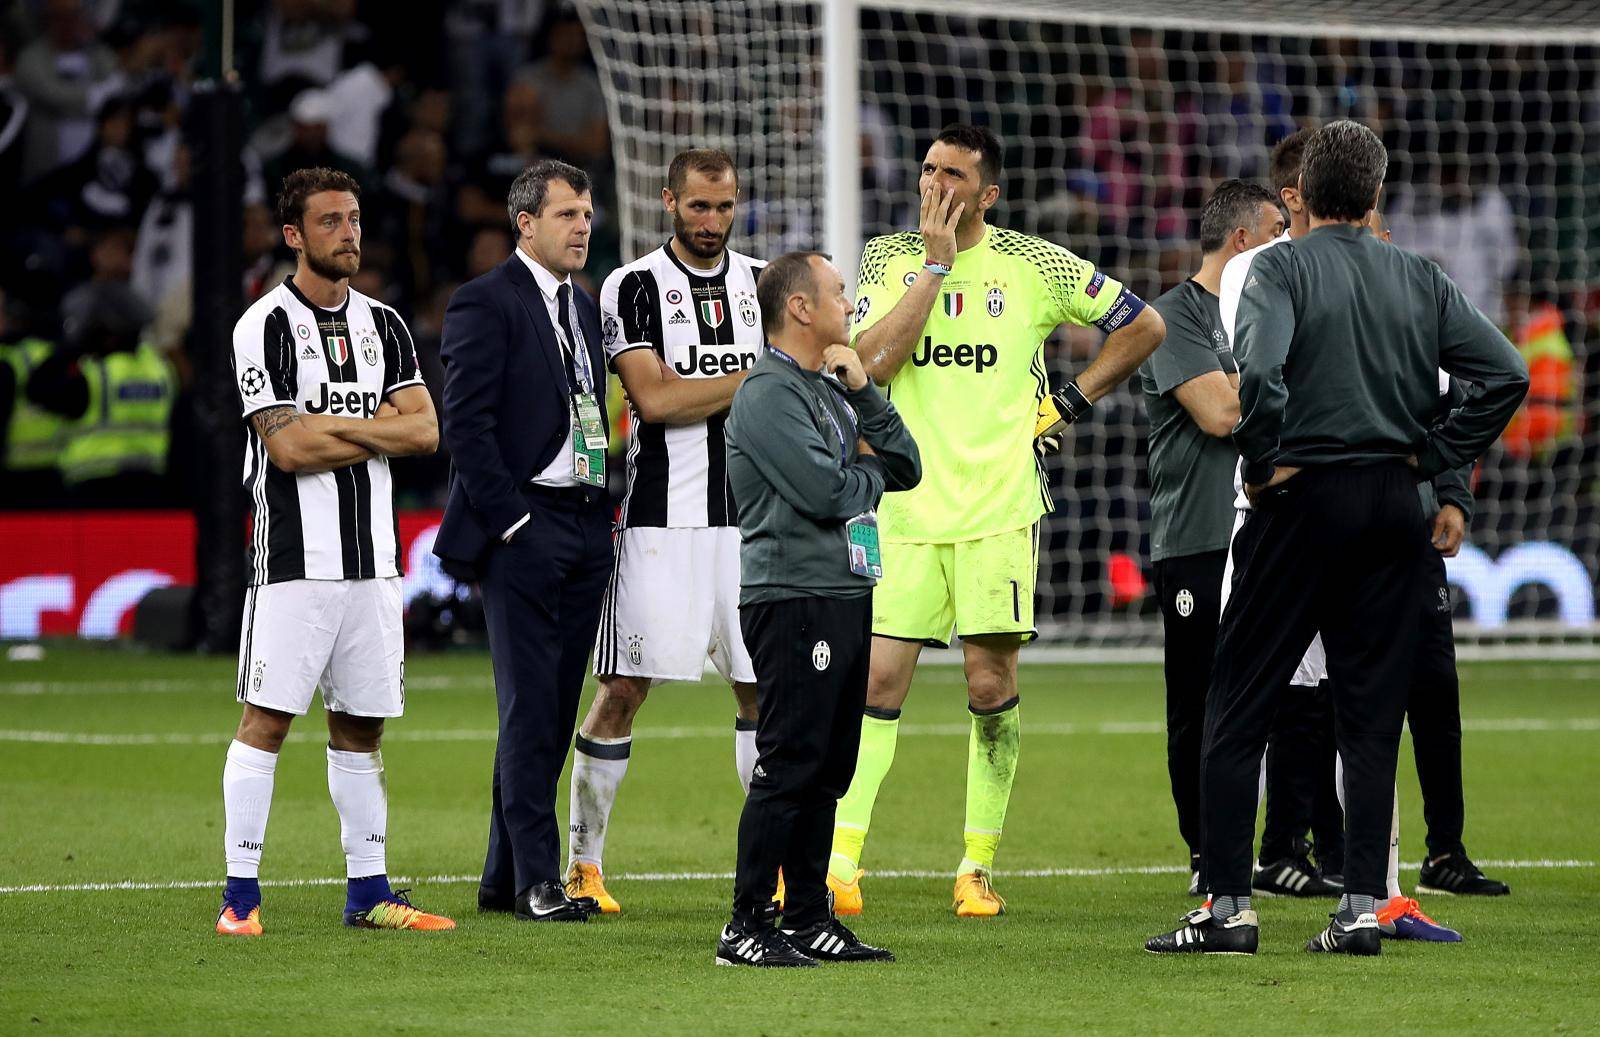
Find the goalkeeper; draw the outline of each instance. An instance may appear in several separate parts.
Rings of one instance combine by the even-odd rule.
[[[1165,337],[1162,318],[1131,292],[1084,260],[1048,241],[986,224],[985,215],[1000,201],[1001,144],[988,128],[953,125],[941,130],[922,163],[920,230],[874,238],[862,252],[853,338],[867,372],[889,395],[922,450],[925,477],[917,489],[885,495],[879,512],[886,575],[875,592],[868,694],[855,779],[838,807],[829,875],[838,914],[860,912],[859,864],[873,805],[894,756],[899,717],[923,645],[947,646],[954,631],[962,636],[971,725],[966,783],[965,848],[955,882],[954,912],[960,917],[993,917],[1005,909],[989,880],[1019,757],[1020,731],[1017,668],[1019,647],[1034,636],[1033,607],[1040,516],[1053,508],[1035,438],[1055,436],[1137,368]],[[1109,334],[1100,353],[1075,380],[1050,395],[1042,343],[1061,322],[1096,326]]]

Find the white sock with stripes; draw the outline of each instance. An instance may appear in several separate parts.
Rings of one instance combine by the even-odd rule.
[[[601,868],[605,839],[610,815],[618,789],[627,770],[632,737],[587,739],[580,731],[575,739],[569,808],[569,864],[582,861]]]
[[[234,739],[229,745],[222,780],[225,811],[225,859],[227,876],[257,879],[273,790],[277,754],[256,748]]]

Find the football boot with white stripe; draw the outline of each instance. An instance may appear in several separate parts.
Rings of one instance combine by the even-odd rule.
[[[1375,956],[1381,954],[1381,936],[1380,925],[1375,913],[1367,912],[1347,921],[1338,914],[1332,914],[1329,926],[1310,940],[1305,947],[1307,951],[1319,953],[1340,953],[1358,956]]]
[[[797,948],[807,955],[824,962],[894,961],[895,957],[891,951],[864,943],[848,928],[834,916],[827,920],[802,930],[782,930],[785,937]]]
[[[730,922],[721,931],[715,958],[718,966],[745,966],[769,968],[784,967],[814,967],[819,964],[816,959],[801,951],[773,925],[765,922],[749,925]]]
[[[1495,896],[1510,894],[1508,884],[1488,878],[1462,851],[1424,862],[1416,889],[1420,892],[1462,895]]]
[[[1318,897],[1329,896],[1336,897],[1342,894],[1344,888],[1326,880],[1309,860],[1303,857],[1287,858],[1257,868],[1254,872],[1251,884],[1253,893],[1271,896]]]
[[[1253,910],[1244,910],[1225,920],[1214,917],[1208,904],[1183,916],[1184,925],[1173,931],[1150,938],[1144,945],[1148,952],[1157,954],[1178,953],[1251,955],[1257,952],[1259,938],[1258,914]]]

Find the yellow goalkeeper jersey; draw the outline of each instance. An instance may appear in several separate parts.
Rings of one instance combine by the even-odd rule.
[[[886,494],[878,512],[882,539],[894,542],[950,542],[980,538],[1028,526],[1054,507],[1032,443],[1038,404],[1049,391],[1042,343],[1064,321],[1114,330],[1137,312],[1140,304],[1090,263],[1045,239],[990,226],[976,245],[959,253],[910,358],[888,384],[888,394],[920,448],[924,475],[915,490]],[[924,266],[924,246],[917,232],[878,236],[867,243],[861,259],[853,340],[892,309]]]

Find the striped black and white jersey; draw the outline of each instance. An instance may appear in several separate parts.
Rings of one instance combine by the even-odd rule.
[[[351,289],[342,308],[331,311],[314,306],[287,278],[248,309],[235,326],[232,360],[247,429],[243,480],[251,501],[250,583],[255,586],[297,579],[360,579],[399,576],[398,533],[387,457],[380,457],[325,473],[287,473],[273,465],[249,418],[258,411],[288,405],[303,413],[370,418],[393,390],[422,383],[412,337],[396,311]]]
[[[682,264],[668,244],[613,272],[604,283],[600,298],[603,340],[609,364],[615,369],[615,358],[628,350],[651,349],[682,378],[714,378],[750,368],[757,359],[764,341],[755,287],[763,263],[729,249],[717,270],[699,271]],[[634,408],[627,457],[627,488],[619,523],[621,527],[708,527],[737,525],[737,513],[725,473],[723,428],[726,412],[684,426],[642,421]]]

